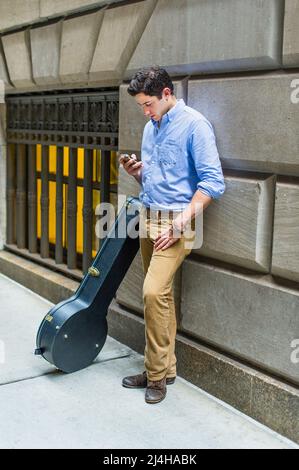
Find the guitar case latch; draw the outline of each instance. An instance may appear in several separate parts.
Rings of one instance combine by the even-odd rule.
[[[91,276],[98,277],[100,275],[100,271],[96,268],[92,266],[92,268],[91,266],[88,270],[88,272]]]

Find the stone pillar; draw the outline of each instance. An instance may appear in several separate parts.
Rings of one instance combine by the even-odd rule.
[[[5,241],[6,235],[6,141],[5,137],[6,119],[6,109],[4,99],[4,82],[0,79],[0,249],[2,249]]]

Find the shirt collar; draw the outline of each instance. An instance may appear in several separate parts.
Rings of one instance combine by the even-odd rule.
[[[162,121],[170,122],[182,111],[185,106],[185,103],[183,99],[179,99],[175,105],[162,117]],[[152,122],[156,129],[158,126],[158,121],[151,119]]]

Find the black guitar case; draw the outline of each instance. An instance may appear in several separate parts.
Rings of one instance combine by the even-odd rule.
[[[115,222],[104,241],[92,264],[73,297],[59,303],[50,310],[43,320],[37,333],[35,354],[41,355],[49,362],[63,372],[70,373],[84,368],[91,364],[101,350],[105,343],[107,335],[107,321],[106,317],[109,306],[120,284],[139,249],[139,239],[138,234],[141,203],[138,198],[128,197],[125,204],[121,209]]]

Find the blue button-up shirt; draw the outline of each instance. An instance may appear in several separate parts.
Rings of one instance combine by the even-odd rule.
[[[142,173],[142,189],[139,195],[139,199],[145,206],[160,209],[183,210],[190,202],[197,189],[214,199],[218,198],[224,193],[225,187],[222,170],[212,125],[203,115],[192,108],[186,106],[184,100],[180,99],[170,111],[163,116],[159,128],[157,121],[151,120],[146,124],[143,134],[141,156],[143,164]]]

